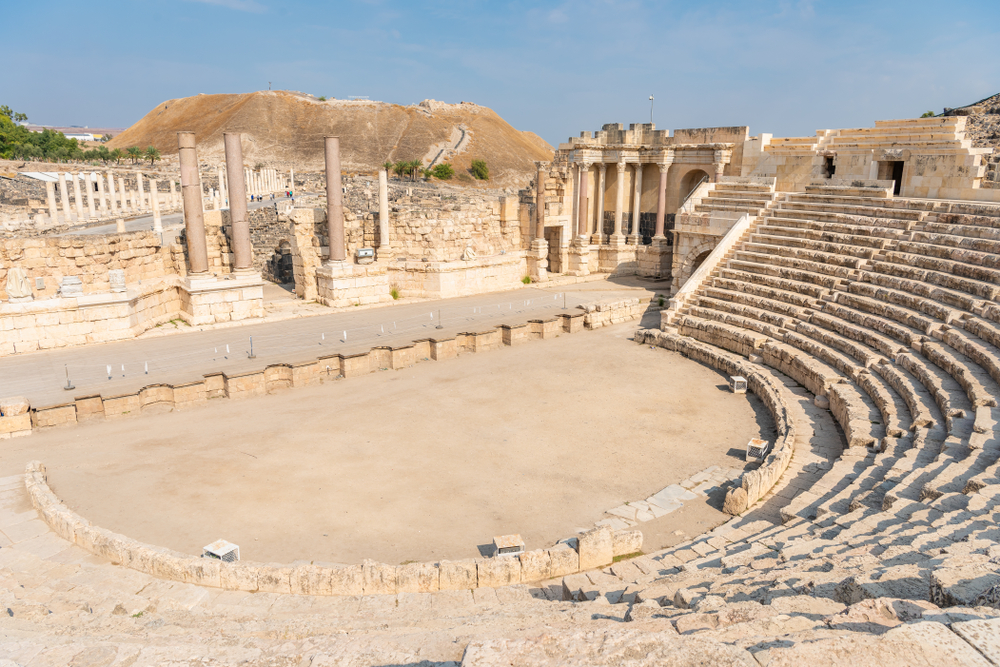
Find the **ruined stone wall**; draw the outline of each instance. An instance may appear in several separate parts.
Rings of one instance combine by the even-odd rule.
[[[27,273],[36,299],[54,297],[64,276],[75,276],[81,279],[85,295],[110,291],[109,270],[124,269],[127,284],[182,273],[184,264],[184,250],[179,246],[161,246],[159,237],[151,232],[143,231],[123,234],[34,238],[13,238],[0,241],[0,300],[7,300],[6,285],[7,270],[13,267],[23,268]],[[36,278],[42,278],[43,288],[36,287]]]

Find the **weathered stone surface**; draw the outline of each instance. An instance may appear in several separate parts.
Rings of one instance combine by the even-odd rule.
[[[641,552],[643,541],[643,535],[641,531],[633,530],[622,530],[613,532],[613,557],[629,555]]]
[[[439,570],[436,563],[413,563],[397,566],[397,591],[401,593],[427,593],[439,590]]]
[[[397,578],[396,567],[366,559],[362,564],[364,592],[366,595],[377,594],[396,594]]]
[[[344,567],[330,569],[330,586],[331,594],[336,595],[362,595],[364,592],[364,577],[362,564]]]
[[[495,588],[521,582],[521,561],[515,556],[501,556],[482,560],[477,563],[478,586],[483,587]]]
[[[679,638],[675,633],[661,632],[648,633],[626,630],[579,630],[561,633],[549,633],[526,639],[473,640],[467,647],[462,660],[462,667],[508,667],[515,665],[526,667],[546,667],[558,665],[627,665],[631,667],[650,667],[664,665],[675,667],[698,666],[705,667],[738,666],[759,667],[750,654],[742,649],[708,639],[696,638]]]
[[[958,605],[967,606],[974,606],[985,603],[995,607],[997,600],[989,601],[991,589],[1000,585],[1000,568],[993,564],[984,564],[964,567],[944,567],[935,569],[931,575],[930,590],[930,600],[942,607]]]
[[[966,621],[954,623],[951,627],[954,631],[995,665],[1000,665],[1000,618]]]
[[[0,416],[11,417],[26,414],[30,407],[28,400],[22,396],[16,396],[0,399]]]
[[[881,634],[892,628],[907,622],[921,619],[924,613],[938,609],[933,603],[922,601],[915,601],[886,598],[864,599],[852,605],[842,612],[827,619],[828,626],[832,628],[874,634]]]
[[[748,499],[747,492],[741,487],[737,487],[729,490],[726,495],[723,507],[723,511],[733,516],[739,515],[747,509],[748,505]]]
[[[460,561],[440,561],[439,566],[439,589],[445,591],[454,590],[470,590],[478,587],[478,575],[477,562],[473,560],[464,560]]]
[[[534,550],[522,552],[518,555],[521,563],[521,578],[523,582],[532,582],[541,581],[553,577],[551,573],[551,559],[548,551],[544,550]]]
[[[609,527],[603,526],[589,531],[579,536],[578,549],[580,560],[579,567],[581,571],[603,567],[612,563],[614,557],[613,538],[613,532]]]
[[[580,571],[580,561],[578,552],[572,548],[566,547],[564,548],[555,548],[547,550],[549,558],[550,577],[557,577],[575,573]]]

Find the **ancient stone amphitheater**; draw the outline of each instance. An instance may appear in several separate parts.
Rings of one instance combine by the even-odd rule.
[[[270,567],[238,582],[235,573],[196,573],[161,548],[134,548],[71,513],[48,489],[43,465],[0,481],[0,569],[3,621],[0,665],[532,665],[571,664],[784,665],[801,664],[1000,665],[1000,479],[996,430],[1000,378],[1000,206],[901,198],[875,183],[807,186],[804,193],[777,193],[766,180],[718,183],[699,207],[748,212],[745,224],[733,228],[663,312],[661,329],[639,330],[634,338],[657,354],[680,354],[734,376],[743,376],[771,413],[779,434],[763,462],[727,491],[724,509],[735,517],[715,530],[669,549],[618,561],[608,527],[580,537],[575,558],[604,566],[554,579],[555,556],[530,552],[489,583],[482,565],[464,587],[445,582],[446,563],[391,567],[368,562],[356,567],[350,594],[337,595],[331,582],[347,575],[302,563]]]

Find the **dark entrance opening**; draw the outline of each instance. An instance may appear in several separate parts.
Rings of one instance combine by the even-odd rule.
[[[901,191],[901,186],[903,173],[904,163],[903,161],[897,161],[892,163],[892,179],[894,182],[894,189],[893,191],[894,195],[899,195]]]
[[[290,284],[294,285],[294,278],[293,259],[290,245],[288,241],[282,241],[269,260],[268,265],[264,273],[264,277],[269,279],[274,282],[283,285]]]
[[[833,156],[827,156],[824,160],[823,171],[823,175],[828,179],[833,177],[835,173],[836,169]]]
[[[547,269],[549,273],[563,273],[561,244],[562,228],[545,228],[545,237],[548,244],[548,267]]]

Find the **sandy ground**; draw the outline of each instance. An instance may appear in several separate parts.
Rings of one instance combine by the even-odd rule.
[[[3,443],[0,475],[20,473],[31,458],[45,461],[53,489],[73,509],[96,524],[144,541],[195,554],[220,536],[240,545],[243,559],[282,562],[306,561],[352,563],[367,558],[390,562],[474,557],[496,534],[521,533],[529,549],[548,546],[594,524],[605,511],[626,501],[642,499],[711,465],[742,467],[742,446],[753,436],[773,437],[773,424],[758,398],[728,393],[724,376],[678,355],[631,342],[634,323],[452,359],[240,401],[219,400],[197,409],[50,430]],[[696,535],[726,518],[716,509],[700,501],[643,526],[646,552],[681,539],[674,530]]]

